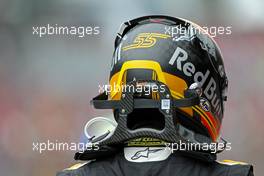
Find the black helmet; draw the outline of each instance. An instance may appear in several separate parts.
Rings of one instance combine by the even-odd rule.
[[[224,102],[226,99],[225,93],[227,88],[227,79],[221,54],[216,42],[201,27],[194,23],[183,19],[166,16],[146,16],[126,22],[122,25],[120,31],[117,35],[115,42],[115,49],[111,65],[110,82],[111,87],[118,87],[134,80],[157,80],[165,84],[169,89],[173,98],[178,99],[184,98],[184,91],[188,89],[194,89],[200,94],[200,104],[188,107],[180,108],[176,108],[176,121],[197,133],[205,135],[209,137],[214,141],[218,140],[224,109]],[[145,117],[134,118],[134,121],[140,120],[146,123],[153,120],[155,116],[159,116],[155,110],[142,110],[140,111],[134,111],[136,117],[145,114]],[[122,92],[111,88],[110,97],[113,100],[120,100]],[[114,114],[118,119],[118,113]]]

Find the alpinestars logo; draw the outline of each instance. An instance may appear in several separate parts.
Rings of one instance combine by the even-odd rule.
[[[197,71],[197,70],[194,64],[190,62],[185,62],[188,58],[188,53],[183,49],[179,47],[177,47],[173,55],[169,61],[169,65],[174,65],[176,61],[176,68],[180,71],[184,73],[184,75],[189,76],[187,77],[192,77],[194,82],[199,83],[202,87],[208,78],[209,82],[203,90],[203,92],[205,96],[210,102],[212,107],[214,107],[215,111],[218,116],[221,116],[222,110],[221,112],[220,104],[220,100],[217,96],[216,91],[217,86],[216,82],[213,77],[209,77],[211,71],[207,69],[205,73],[200,72],[202,71]]]
[[[148,146],[146,149],[138,151],[131,157],[132,160],[136,160],[142,157],[147,158],[148,158],[150,153],[155,153],[163,149],[150,149]]]

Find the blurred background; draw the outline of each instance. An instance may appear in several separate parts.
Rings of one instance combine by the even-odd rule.
[[[230,159],[244,161],[255,164],[255,175],[261,175],[264,164],[263,154],[264,136],[263,98],[264,82],[263,78],[264,72],[264,1],[256,0],[249,1],[245,0],[235,1],[223,0],[219,1],[199,0],[180,1],[176,0],[159,1],[145,0],[126,0],[101,1],[95,0],[45,0],[0,0],[0,176],[12,176],[16,175],[25,176],[41,176],[54,175],[58,171],[75,163],[73,159],[74,151],[45,151],[41,153],[32,150],[32,142],[56,141],[65,142],[80,142],[83,137],[83,127],[88,120],[95,116],[109,114],[110,111],[93,110],[89,104],[89,100],[98,94],[98,85],[107,83],[113,49],[113,43],[117,30],[122,22],[144,15],[157,14],[169,15],[188,19],[204,26],[231,26],[232,35],[219,35],[215,38],[218,42],[223,54],[226,68],[230,83],[228,95],[229,95],[222,130],[222,136],[232,143],[232,150],[220,154],[219,159]],[[75,36],[55,35],[40,37],[32,34],[32,26],[45,26],[49,24],[55,24],[69,26],[100,26],[100,35],[92,35],[81,38]]]

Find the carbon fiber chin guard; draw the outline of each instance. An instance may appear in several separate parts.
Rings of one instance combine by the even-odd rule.
[[[196,105],[200,102],[199,96],[195,90],[189,89],[185,91],[185,98],[181,99],[174,99],[171,94],[170,91],[166,85],[158,81],[152,80],[143,80],[139,81],[133,81],[127,84],[127,86],[132,86],[136,87],[140,83],[145,82],[157,85],[158,90],[157,93],[159,98],[155,100],[153,99],[149,99],[135,98],[135,91],[128,91],[122,92],[121,100],[108,100],[107,101],[108,97],[106,93],[101,94],[93,99],[91,102],[96,109],[118,109],[119,117],[117,121],[118,124],[112,136],[98,143],[100,146],[109,145],[121,144],[129,140],[141,137],[151,137],[159,139],[165,141],[165,142],[176,143],[180,141],[191,142],[186,139],[183,134],[180,134],[179,126],[174,124],[173,115],[174,111],[173,108],[178,107],[188,107]],[[127,127],[127,120],[128,114],[132,112],[135,108],[157,108],[164,116],[165,125],[163,129],[159,130],[147,128],[143,128],[131,130]],[[160,90],[161,86],[164,89]]]

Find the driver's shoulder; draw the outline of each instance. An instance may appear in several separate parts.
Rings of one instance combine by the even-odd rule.
[[[229,175],[243,175],[247,176],[252,172],[253,174],[253,165],[250,164],[245,162],[232,160],[224,160],[220,161],[216,161],[214,166],[220,169],[227,170]]]
[[[56,176],[76,176],[76,175],[80,176],[87,175],[85,174],[87,169],[85,168],[93,161],[87,161],[89,162],[85,162],[77,163],[65,169],[64,169],[56,174]]]

